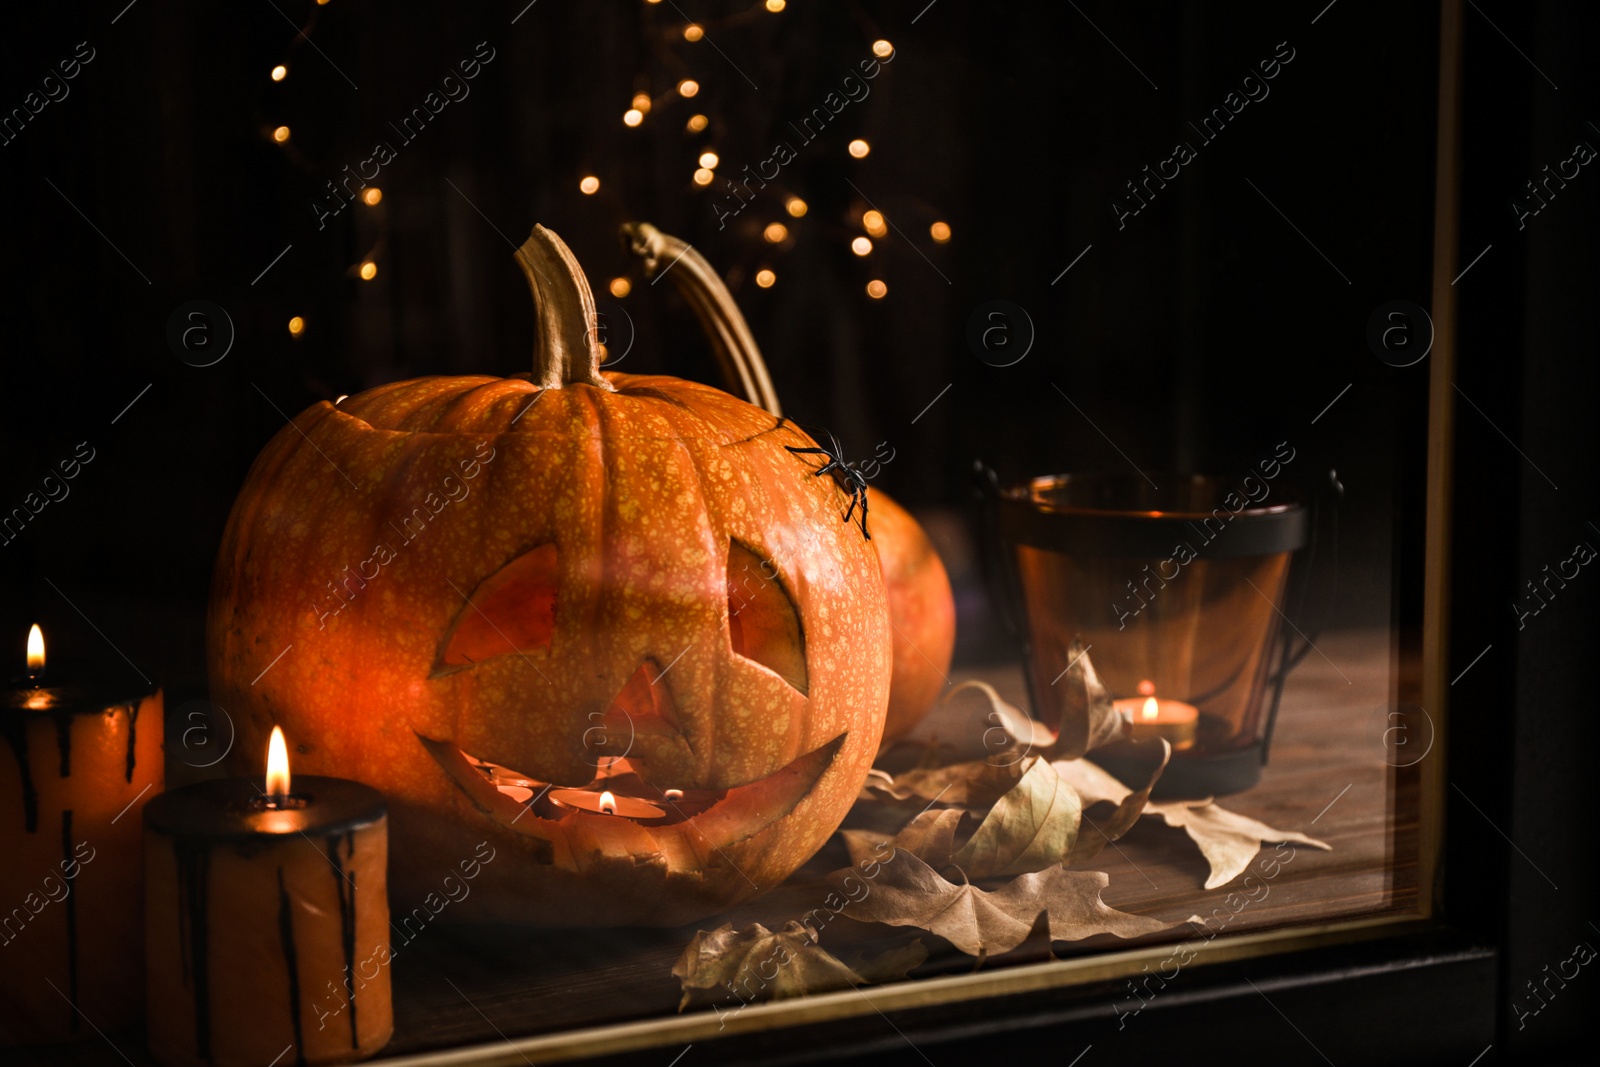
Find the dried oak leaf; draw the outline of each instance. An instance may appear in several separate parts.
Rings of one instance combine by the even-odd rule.
[[[1207,798],[1202,800],[1148,804],[1147,811],[1162,818],[1170,826],[1183,828],[1200,849],[1210,866],[1210,874],[1205,884],[1206,889],[1218,888],[1244,872],[1264,842],[1293,842],[1324,850],[1331,850],[1331,845],[1297,832],[1280,830],[1243,815],[1225,810]]]
[[[882,863],[867,895],[845,907],[843,914],[859,921],[918,927],[944,938],[965,954],[979,957],[1011,951],[1026,940],[1042,913],[1047,915],[1049,933],[1053,940],[1078,940],[1104,932],[1128,939],[1159,931],[1168,925],[1159,920],[1120,912],[1105,905],[1099,898],[1110,877],[1102,872],[1074,871],[1058,865],[1041,872],[1020,875],[992,892],[969,884],[955,885],[912,854],[899,851]],[[834,882],[851,873],[843,870],[829,877]]]
[[[848,965],[820,947],[811,929],[793,920],[776,934],[758,923],[736,930],[728,923],[712,931],[699,931],[671,970],[684,989],[678,1010],[688,1007],[697,991],[727,991],[742,1003],[752,999],[778,999],[905,978],[908,972],[926,960],[926,948],[917,940],[868,960],[854,959]]]

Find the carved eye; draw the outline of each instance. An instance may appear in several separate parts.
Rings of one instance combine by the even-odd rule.
[[[554,633],[558,570],[558,555],[555,543],[540,546],[521,555],[479,585],[470,595],[470,602],[462,606],[440,661],[443,665],[458,667],[482,662],[492,657],[549,648]]]
[[[808,693],[804,634],[798,609],[782,581],[774,564],[736,541],[730,543],[727,571],[727,584],[731,642],[733,652],[769,668],[802,694]]]

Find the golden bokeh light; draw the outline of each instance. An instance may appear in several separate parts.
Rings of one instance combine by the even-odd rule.
[[[368,260],[362,263],[359,268],[359,274],[362,279],[368,281],[372,280],[377,276],[378,270],[377,264],[374,261]]]
[[[864,158],[870,153],[871,149],[867,141],[858,138],[849,142],[848,149],[850,155],[856,159]]]
[[[289,140],[291,134],[290,127],[283,125],[275,128],[272,133],[272,137],[274,141],[281,144]]]
[[[867,284],[866,289],[869,296],[874,299],[881,299],[887,294],[887,288],[884,282],[877,279],[873,279]]]
[[[766,241],[774,244],[781,243],[788,236],[788,229],[784,224],[775,221],[767,225],[763,232],[763,236]]]
[[[772,270],[768,269],[761,269],[755,276],[755,281],[758,286],[762,288],[770,288],[775,284],[776,276]]]
[[[291,336],[298,337],[304,333],[306,326],[304,318],[300,316],[293,316],[288,323],[288,330]]]
[[[851,241],[851,251],[858,256],[867,256],[871,251],[873,246],[871,240],[863,236],[858,236]]]
[[[608,288],[612,295],[620,299],[628,296],[632,288],[631,282],[627,277],[619,276],[611,279],[609,283]]]
[[[867,210],[862,217],[862,226],[871,237],[883,237],[887,232],[887,225],[884,216],[876,210]]]
[[[945,221],[936,221],[930,225],[930,235],[935,242],[942,244],[948,242],[951,238],[951,228]]]
[[[786,202],[785,207],[787,212],[791,217],[798,218],[803,217],[808,210],[808,206],[804,200],[798,197],[790,197]]]
[[[579,187],[580,191],[586,195],[592,195],[599,191],[600,185],[600,181],[597,176],[587,175],[580,180]]]

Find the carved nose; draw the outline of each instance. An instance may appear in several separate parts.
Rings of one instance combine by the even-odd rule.
[[[598,755],[619,757],[645,754],[665,743],[688,748],[670,689],[661,679],[663,672],[656,660],[648,659],[642,662],[597,722],[585,732],[585,747]]]

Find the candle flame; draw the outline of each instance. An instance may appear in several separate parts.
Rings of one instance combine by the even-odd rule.
[[[287,747],[281,727],[275,725],[269,744],[265,785],[268,796],[275,800],[281,800],[289,795],[291,782]]]
[[[616,815],[617,806],[615,798],[612,792],[608,791],[603,791],[600,798],[599,805],[601,813]]]
[[[1142,719],[1148,721],[1157,719],[1159,715],[1159,704],[1154,696],[1147,697],[1142,707],[1141,714]]]
[[[682,789],[670,788],[664,791],[663,796],[668,800],[676,800],[683,798],[683,793]]]
[[[28,635],[26,656],[29,675],[37,675],[43,672],[45,665],[45,647],[41,627],[37,624],[33,624]]]

